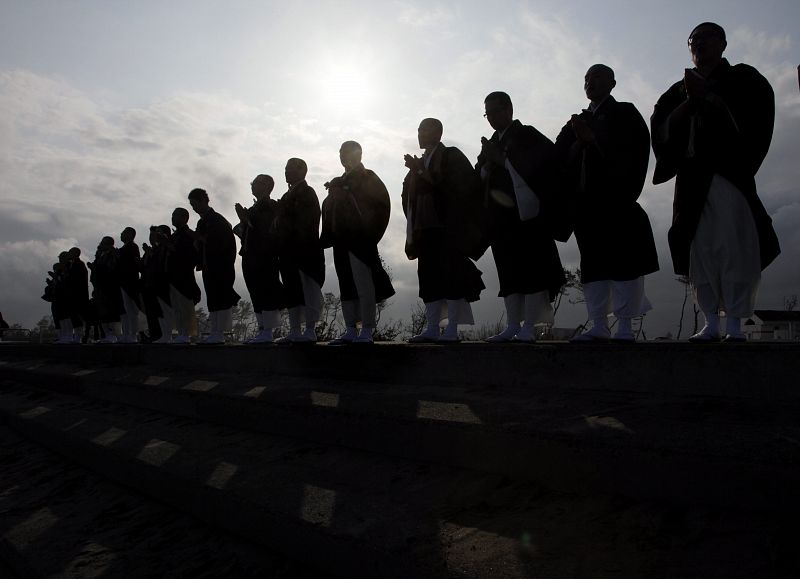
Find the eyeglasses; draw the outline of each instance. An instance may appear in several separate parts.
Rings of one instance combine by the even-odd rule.
[[[694,45],[698,42],[703,42],[707,41],[711,39],[720,39],[722,38],[718,33],[714,32],[705,32],[696,34],[688,38],[687,43],[690,47]]]

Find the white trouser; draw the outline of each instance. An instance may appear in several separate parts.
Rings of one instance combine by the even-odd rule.
[[[127,293],[123,288],[121,291],[125,313],[121,318],[122,324],[122,330],[123,336],[135,338],[138,334],[138,330],[139,326],[138,319],[140,312],[139,308],[136,303]]]
[[[708,196],[690,248],[690,279],[694,288],[698,305],[704,314],[716,314],[721,308],[728,316],[743,318],[752,316],[761,275],[760,248],[757,229],[751,212],[743,194],[729,181],[719,175],[714,175],[710,187]]]
[[[300,271],[300,275],[303,291],[305,306],[290,309],[297,310],[295,314],[298,326],[305,320],[306,326],[313,328],[319,320],[321,313],[323,301],[323,297],[320,286],[313,278]],[[280,320],[274,327],[280,326]]]
[[[172,307],[159,297],[158,300],[162,313],[162,314],[158,319],[159,325],[163,339],[172,339],[172,332],[175,327],[175,313]]]
[[[269,330],[280,327],[281,323],[280,310],[263,310],[259,315],[260,317],[259,321],[261,330]]]
[[[210,334],[223,334],[232,331],[232,311],[229,307],[228,309],[214,311],[209,313],[210,330]]]
[[[633,318],[638,317],[650,311],[652,307],[645,294],[644,287],[644,277],[640,276],[634,280],[620,281],[605,280],[583,283],[583,291],[588,313],[590,319],[595,320],[605,318],[612,313],[618,318]]]
[[[549,299],[549,292],[546,290],[530,294],[524,294],[518,293],[509,295],[504,298],[508,326],[519,326],[524,319],[526,326],[532,326],[538,324],[552,324],[554,320],[554,315],[552,305]]]
[[[175,324],[178,335],[189,337],[197,334],[197,328],[195,306],[192,300],[186,297],[173,286],[170,286],[170,299],[175,319]]]
[[[360,321],[364,328],[375,328],[376,320],[376,304],[375,289],[371,269],[350,251],[349,256],[354,281],[358,295],[358,300],[342,300],[342,311],[346,326],[353,327]]]

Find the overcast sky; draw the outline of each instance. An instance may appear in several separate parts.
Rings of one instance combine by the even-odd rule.
[[[757,308],[782,309],[784,296],[800,293],[800,165],[797,152],[800,124],[798,80],[800,3],[795,0],[734,1],[478,2],[280,2],[0,0],[0,310],[8,321],[31,326],[50,309],[40,297],[47,271],[59,252],[77,244],[89,258],[101,236],[134,226],[142,243],[150,224],[168,223],[173,207],[188,206],[186,196],[193,187],[206,188],[215,209],[234,222],[234,202],[250,203],[249,183],[258,172],[276,177],[275,198],[284,193],[283,168],[288,157],[303,157],[309,164],[308,182],[323,199],[325,181],[342,172],[337,153],[342,140],[358,140],[364,148],[364,164],[382,177],[392,196],[393,216],[380,249],[391,269],[397,291],[386,316],[404,320],[417,298],[416,262],[409,262],[403,253],[404,223],[400,201],[404,153],[418,153],[415,129],[422,118],[432,116],[444,121],[444,143],[458,146],[474,160],[482,137],[492,132],[482,115],[484,95],[499,89],[512,95],[516,117],[554,139],[569,116],[587,105],[582,86],[584,72],[592,63],[605,62],[617,71],[616,99],[633,102],[647,119],[659,95],[691,65],[685,39],[696,24],[710,19],[728,31],[728,60],[755,65],[775,88],[777,109],[773,147],[757,178],[760,194],[774,222],[784,252],[763,275]],[[661,272],[647,277],[647,290],[655,308],[646,321],[648,337],[676,332],[684,290],[674,279],[666,241],[674,182],[655,187],[649,181],[639,201],[649,213],[660,254]],[[503,310],[490,253],[479,262],[487,288],[474,308],[479,322],[495,323]],[[556,326],[573,327],[586,318],[583,306],[566,306],[559,311]],[[558,246],[565,266],[575,268],[579,259],[574,240]],[[339,292],[330,254],[325,291]],[[237,277],[238,292],[247,297],[241,275]]]

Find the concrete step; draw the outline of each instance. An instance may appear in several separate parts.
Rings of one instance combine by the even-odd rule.
[[[502,477],[466,471],[456,473],[448,467],[429,465],[222,427],[106,402],[92,402],[61,395],[9,388],[0,395],[0,416],[4,422],[27,437],[57,451],[119,483],[126,484],[181,509],[213,525],[280,551],[301,562],[311,551],[341,576],[400,577],[441,577],[444,569],[438,538],[438,520],[447,509],[456,508],[465,495],[480,494],[498,484]]]
[[[236,578],[319,578],[319,571],[289,560],[281,554],[201,522],[197,519],[67,461],[63,457],[25,439],[6,427],[0,425],[0,578],[11,579],[78,577],[124,577],[128,579],[148,579],[153,577]]]
[[[775,570],[790,574],[798,569],[791,532],[796,518],[741,509],[667,505],[607,495],[556,492],[505,476],[414,461],[258,433],[87,398],[54,393],[6,381],[0,384],[0,423],[105,477],[188,513],[215,528],[269,548],[321,571],[343,577],[477,577],[505,578],[582,576],[651,577],[701,576],[754,577]],[[46,542],[27,552],[30,558],[47,554]]]
[[[36,349],[40,357],[28,359],[23,355],[3,357],[0,374],[29,384],[233,427],[409,459],[509,476],[562,490],[624,494],[635,498],[731,505],[745,501],[754,508],[773,509],[797,508],[800,477],[800,426],[795,419],[800,405],[796,399],[755,399],[743,396],[702,396],[660,392],[650,393],[617,388],[568,388],[550,383],[462,385],[406,374],[411,383],[307,377],[301,366],[298,375],[269,374],[261,368],[265,356],[305,355],[332,350],[353,352],[353,348],[191,348],[188,354],[173,350],[173,359],[119,366],[109,366],[94,348],[72,348],[72,361],[62,358],[65,348],[53,348],[55,361],[43,359],[50,352]],[[236,352],[238,372],[212,370],[212,360],[225,367],[230,352]],[[168,348],[102,348],[112,356],[120,352],[165,352]],[[442,351],[469,353],[469,346],[461,350],[442,348],[419,349],[416,356],[440,356]],[[183,357],[195,358],[196,351],[204,352],[203,363],[189,370]]]
[[[680,342],[649,342],[630,345],[592,344],[585,345],[551,342],[533,344],[488,344],[475,342],[449,346],[383,343],[365,347],[316,345],[287,347],[250,345],[202,346],[124,345],[81,345],[69,346],[0,344],[0,361],[17,358],[89,363],[114,366],[141,365],[202,373],[209,371],[235,374],[244,371],[269,376],[275,375],[394,384],[524,387],[535,389],[544,385],[565,390],[612,390],[683,396],[714,396],[777,400],[799,400],[800,396],[795,377],[800,375],[800,342],[691,345]]]

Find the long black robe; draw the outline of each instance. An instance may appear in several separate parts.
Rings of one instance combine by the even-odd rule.
[[[235,277],[236,244],[231,224],[220,214],[210,208],[198,221],[196,230],[200,241],[202,276],[209,312],[226,310],[236,305],[241,298],[233,288]]]
[[[500,146],[516,171],[539,198],[541,211],[537,217],[524,221],[520,219],[511,175],[507,169],[490,163],[480,154],[475,168],[479,174],[484,167],[489,173],[484,179],[484,201],[487,223],[488,237],[497,269],[500,286],[499,297],[505,297],[515,293],[530,294],[547,290],[552,301],[565,281],[563,269],[554,239],[554,226],[549,220],[556,218],[548,212],[555,190],[554,144],[534,127],[523,125],[516,119],[504,133],[502,140],[496,131],[490,140]]]
[[[284,293],[284,307],[291,308],[305,305],[305,301],[300,271],[322,286],[325,279],[325,262],[324,253],[319,241],[319,232],[321,211],[319,200],[314,190],[303,180],[290,188],[278,201],[278,211],[274,226],[275,235],[278,242],[279,266]]]
[[[396,294],[390,279],[383,265],[377,246],[388,225],[391,205],[388,190],[376,174],[360,165],[332,181],[322,208],[322,247],[333,247],[334,263],[339,283],[341,299],[345,301],[359,299],[350,261],[350,252],[370,268],[375,289],[376,302],[380,302]]]
[[[694,124],[693,155],[689,155],[691,127],[690,115],[681,123],[675,123],[667,130],[672,112],[688,99],[683,80],[677,82],[660,97],[651,118],[652,142],[657,161],[653,182],[659,184],[676,177],[672,224],[668,236],[675,274],[688,275],[690,247],[706,201],[713,176],[717,173],[732,183],[742,192],[752,213],[758,232],[762,271],[780,254],[780,246],[770,218],[757,194],[755,176],[769,149],[774,125],[774,93],[768,81],[753,67],[743,64],[732,66],[724,58],[708,78],[708,90],[715,96],[714,100],[691,101],[691,110],[696,120]]]
[[[136,243],[132,242],[124,245],[117,250],[116,273],[120,286],[132,301],[134,301],[139,309],[143,308],[141,297],[140,272],[141,266],[140,250]]]
[[[579,116],[595,134],[595,142],[585,147],[580,147],[570,121],[565,125],[556,140],[556,157],[565,179],[565,193],[574,199],[573,226],[581,257],[581,281],[585,283],[602,280],[627,281],[657,271],[659,267],[656,247],[649,218],[638,202],[646,177],[650,151],[650,136],[646,123],[633,104],[616,101],[611,95],[593,112],[585,109]]]
[[[255,202],[248,210],[248,220],[234,227],[234,231],[241,239],[242,268],[245,282],[251,297],[254,312],[271,311],[281,309],[283,304],[283,286],[280,282],[278,244],[273,226],[278,210],[278,201],[266,198]]]
[[[201,292],[194,275],[195,269],[200,263],[200,257],[194,243],[194,233],[189,227],[185,226],[174,231],[170,238],[166,260],[166,268],[168,281],[179,293],[196,304],[200,302]]]
[[[149,337],[152,341],[161,338],[161,328],[158,320],[164,313],[159,302],[159,298],[169,306],[170,302],[169,293],[169,283],[166,271],[166,245],[158,244],[145,251],[141,261],[141,274],[142,300],[147,320]]]
[[[117,253],[112,246],[109,250],[97,252],[91,269],[90,280],[94,289],[93,295],[95,299],[99,321],[104,324],[120,322],[120,315],[124,313],[124,309],[119,282],[116,272]]]
[[[440,143],[432,153],[427,168],[420,174],[410,169],[403,183],[402,200],[403,210],[413,226],[405,249],[409,259],[418,259],[419,297],[426,303],[444,299],[477,301],[484,286],[480,272],[468,256],[474,252],[481,239],[480,217],[481,185],[470,162],[460,150]]]
[[[88,287],[89,281],[89,277],[87,268],[83,261],[78,258],[70,261],[66,271],[68,288],[69,314],[74,327],[78,327],[82,325],[87,313],[89,298],[89,292]]]

